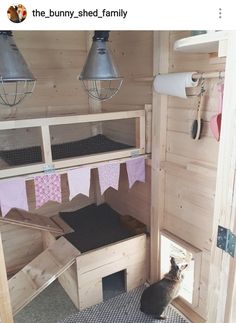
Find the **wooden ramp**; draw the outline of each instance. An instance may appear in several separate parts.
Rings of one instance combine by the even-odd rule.
[[[25,306],[48,286],[75,262],[75,260],[80,254],[79,250],[69,243],[63,236],[58,239],[51,246],[44,251],[8,281],[13,314],[15,314]]]
[[[48,231],[59,234],[64,234],[63,230],[53,218],[48,218],[44,216],[38,214],[30,213],[30,212],[14,208],[12,208],[5,217],[0,217],[0,222],[5,223],[12,224],[39,230]]]

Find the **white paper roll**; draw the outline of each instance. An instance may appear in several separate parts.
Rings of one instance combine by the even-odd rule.
[[[154,86],[155,91],[161,94],[165,94],[173,96],[175,96],[183,98],[187,98],[186,93],[186,87],[194,87],[198,85],[198,80],[194,81],[192,76],[197,72],[187,72],[185,73],[174,73],[158,75],[155,77],[153,86]]]

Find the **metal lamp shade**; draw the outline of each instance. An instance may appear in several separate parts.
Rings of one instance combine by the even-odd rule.
[[[92,46],[89,52],[86,62],[80,75],[79,79],[83,81],[84,86],[90,97],[97,100],[104,101],[109,99],[113,97],[119,90],[121,86],[123,79],[120,75],[116,66],[113,60],[106,41],[100,40],[95,40],[92,44]]]
[[[9,106],[13,106],[19,103],[24,99],[26,95],[31,94],[34,88],[35,84],[35,79],[33,75],[29,69],[23,57],[17,47],[11,34],[2,32],[0,35],[0,103]]]
[[[89,53],[85,64],[80,77],[81,80],[108,80],[120,78],[122,77],[119,74],[118,70],[113,60],[109,50],[107,47],[107,43],[103,41],[98,40],[93,42],[92,46]]]

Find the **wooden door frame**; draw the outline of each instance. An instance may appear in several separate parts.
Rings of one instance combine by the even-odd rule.
[[[217,174],[213,226],[209,282],[208,291],[208,303],[207,322],[212,323],[231,323],[235,322],[235,312],[233,312],[233,300],[236,294],[236,284],[235,280],[236,268],[236,259],[220,249],[216,246],[217,240],[218,225],[231,229],[235,234],[236,226],[236,148],[236,97],[235,93],[236,77],[236,32],[229,32],[225,42],[227,55],[226,60],[225,76],[224,97],[222,117],[221,134],[219,149]]]

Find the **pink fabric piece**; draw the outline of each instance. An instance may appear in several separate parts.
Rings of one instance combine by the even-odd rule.
[[[143,157],[139,157],[130,160],[126,162],[126,165],[129,183],[129,188],[131,188],[136,181],[145,182],[145,160]]]
[[[90,168],[80,168],[82,169],[77,169],[69,170],[67,174],[70,194],[69,199],[71,200],[77,195],[81,193],[89,197],[90,185],[90,180],[91,172]]]
[[[99,180],[101,192],[102,195],[109,187],[112,187],[117,190],[118,190],[119,183],[120,169],[120,164],[118,163],[112,163],[114,164],[109,164],[102,166],[98,167]]]
[[[61,203],[62,198],[61,195],[61,184],[60,175],[58,174],[45,174],[47,175],[40,176],[36,176],[34,179],[35,190],[36,202],[36,208],[39,208],[44,204],[49,201],[55,201]]]
[[[28,205],[26,189],[25,178],[19,177],[20,178],[15,178],[11,179],[3,180],[0,181],[0,202],[2,214],[3,217],[8,213],[11,208],[17,208],[22,209],[28,211]]]

